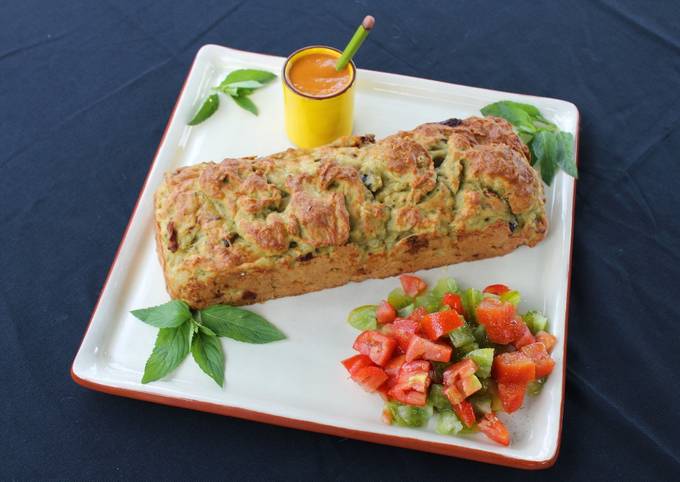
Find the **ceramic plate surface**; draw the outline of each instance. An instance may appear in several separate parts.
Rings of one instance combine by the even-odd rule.
[[[251,345],[223,339],[226,356],[225,387],[220,389],[190,358],[164,380],[144,385],[139,383],[157,331],[129,314],[132,309],[165,303],[168,299],[153,240],[153,195],[165,171],[204,161],[220,161],[226,157],[269,154],[290,147],[283,128],[282,85],[273,83],[252,95],[261,115],[253,116],[225,98],[215,116],[193,129],[185,125],[207,94],[230,70],[253,67],[279,73],[285,59],[209,45],[199,50],[169,122],[128,227],[72,367],[73,378],[81,385],[109,393],[298,428],[525,468],[540,468],[552,465],[557,457],[561,430],[573,214],[574,180],[560,172],[546,194],[550,227],[547,239],[534,248],[521,248],[505,256],[418,272],[430,283],[444,276],[454,276],[464,286],[482,287],[500,281],[522,291],[522,309],[540,309],[550,318],[550,329],[560,340],[553,353],[557,366],[539,397],[528,397],[522,411],[502,419],[508,423],[513,439],[509,448],[499,446],[480,435],[454,437],[439,435],[432,428],[414,429],[385,425],[381,420],[382,400],[376,395],[363,392],[349,377],[339,361],[353,354],[351,346],[357,334],[345,321],[350,308],[378,301],[399,283],[397,277],[349,284],[341,287],[249,306],[286,332],[288,340],[266,345]],[[355,133],[375,133],[378,138],[428,122],[478,115],[480,107],[503,98],[534,104],[563,130],[578,134],[579,113],[573,104],[559,100],[506,93],[384,73],[360,70],[357,77]]]

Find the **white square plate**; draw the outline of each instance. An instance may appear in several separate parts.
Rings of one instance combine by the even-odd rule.
[[[73,379],[84,386],[109,393],[304,429],[525,468],[540,468],[552,465],[558,454],[564,391],[564,366],[575,181],[561,172],[546,193],[550,227],[548,237],[535,248],[521,248],[505,256],[419,272],[430,283],[445,275],[453,276],[464,286],[482,287],[495,282],[507,283],[523,293],[522,309],[539,308],[550,318],[550,328],[560,341],[552,354],[558,364],[539,397],[530,397],[521,411],[507,418],[513,439],[511,447],[502,447],[479,435],[456,437],[442,436],[430,429],[413,429],[385,425],[381,420],[382,400],[351,383],[339,361],[352,354],[351,347],[357,332],[345,322],[350,308],[375,302],[399,284],[396,278],[371,280],[313,293],[269,301],[248,307],[269,319],[287,334],[288,340],[267,345],[251,345],[223,339],[226,356],[225,386],[221,389],[192,362],[185,362],[169,377],[143,386],[140,382],[145,362],[153,346],[156,330],[131,316],[132,309],[165,303],[168,299],[153,240],[153,195],[165,171],[203,161],[271,153],[291,147],[284,132],[281,85],[269,85],[252,95],[261,112],[257,118],[225,98],[214,117],[193,129],[185,125],[211,87],[218,84],[229,71],[240,68],[258,68],[280,73],[284,59],[207,44],[198,52],[173,112],[72,368]],[[578,135],[579,113],[574,105],[564,101],[480,89],[391,74],[360,70],[357,78],[355,133],[375,133],[378,138],[428,122],[479,115],[479,108],[494,101],[509,99],[533,104],[562,129]]]

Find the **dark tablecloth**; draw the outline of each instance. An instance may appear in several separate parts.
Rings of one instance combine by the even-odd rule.
[[[70,366],[193,55],[208,42],[283,56],[301,46],[319,42],[342,47],[366,12],[377,16],[377,28],[356,59],[361,67],[489,88],[567,99],[581,110],[580,178],[577,193],[564,426],[560,458],[554,468],[531,476],[554,480],[680,479],[680,307],[680,2],[530,1],[335,2],[125,1],[121,2],[4,0],[0,5],[0,315],[0,478],[142,478],[314,479],[523,480],[526,472],[108,396],[81,388],[69,378]]]

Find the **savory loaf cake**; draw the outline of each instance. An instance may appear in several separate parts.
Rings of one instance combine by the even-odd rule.
[[[379,278],[426,268],[506,254],[521,245],[533,246],[544,238],[547,228],[542,183],[529,162],[530,152],[503,118],[471,118],[422,125],[411,131],[400,132],[375,143],[373,135],[345,137],[327,146],[311,149],[292,149],[268,156],[232,159],[180,168],[167,174],[155,195],[155,221],[157,250],[170,296],[198,308],[217,303],[240,305],[318,290],[368,278]]]

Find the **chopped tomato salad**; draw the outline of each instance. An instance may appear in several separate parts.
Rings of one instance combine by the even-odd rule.
[[[395,288],[386,299],[375,305],[362,306],[350,314],[349,323],[362,330],[352,346],[359,353],[342,361],[351,379],[368,392],[379,394],[386,402],[381,416],[386,423],[414,427],[426,426],[433,418],[436,431],[441,434],[452,435],[480,432],[494,442],[507,446],[511,441],[511,435],[498,413],[512,414],[523,406],[527,395],[536,396],[556,366],[552,354],[558,339],[547,331],[547,317],[535,310],[519,314],[520,293],[505,284],[493,284],[480,291],[471,288],[462,291],[453,278],[442,279],[430,290],[424,279],[406,273],[400,277],[401,288]]]

